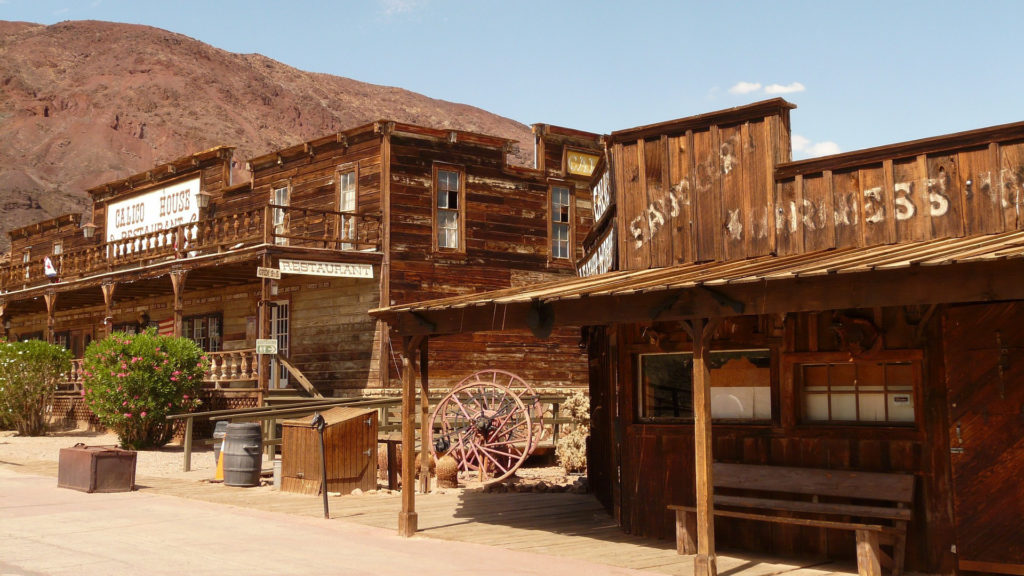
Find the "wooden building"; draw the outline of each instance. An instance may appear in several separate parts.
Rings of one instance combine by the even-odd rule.
[[[38,338],[66,344],[79,359],[87,343],[114,330],[134,331],[149,326],[195,339],[214,360],[208,379],[212,409],[257,405],[269,388],[301,385],[324,396],[361,395],[391,391],[400,361],[383,324],[366,314],[370,308],[541,282],[572,275],[592,224],[588,181],[601,146],[597,135],[542,125],[535,126],[536,146],[543,151],[536,169],[507,164],[514,142],[482,134],[422,127],[382,120],[249,159],[250,182],[231,183],[232,148],[221,147],[201,152],[92,189],[91,223],[83,225],[75,214],[13,230],[10,260],[0,266],[0,318],[7,338]],[[509,368],[538,387],[586,387],[586,364],[577,329],[562,329],[541,343],[529,335],[468,336],[435,348],[436,377],[453,383],[482,368]],[[256,354],[257,340],[276,341],[277,354]],[[79,362],[71,384],[80,384]]]
[[[1019,353],[1024,340],[1024,122],[796,162],[790,161],[789,102],[777,100],[612,133],[591,183],[595,226],[586,239],[580,278],[372,310],[406,338],[412,351],[460,334],[531,328],[530,318],[544,318],[550,327],[586,326],[593,425],[588,474],[596,494],[629,533],[678,539],[700,574],[715,574],[715,545],[780,554],[817,554],[858,559],[862,574],[877,574],[882,565],[933,574],[1024,572],[1024,357]],[[784,492],[823,477],[820,495],[833,495],[841,475],[854,478],[859,492],[835,499],[804,498],[795,503],[751,494],[760,485]],[[855,496],[873,501],[874,509],[902,499],[906,505],[882,523],[851,502]],[[430,371],[409,353],[406,402],[414,403],[417,376],[427,388]],[[738,464],[758,472],[740,481],[741,494],[720,494],[726,471]],[[696,543],[691,526],[677,526],[671,505],[696,511]],[[401,533],[415,531],[415,502],[410,495],[398,524]],[[885,478],[911,478],[908,490],[898,497],[888,492]]]

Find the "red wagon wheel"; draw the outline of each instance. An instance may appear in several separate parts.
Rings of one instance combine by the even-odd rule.
[[[436,432],[433,447],[436,451],[448,451],[458,463],[460,471],[478,471],[481,481],[494,481],[506,478],[515,472],[536,445],[531,411],[515,391],[503,381],[505,377],[519,378],[509,373],[497,371],[485,371],[467,378],[440,401],[433,414],[433,428]]]
[[[454,389],[473,384],[481,386],[492,385],[502,385],[509,388],[518,396],[525,406],[532,421],[531,443],[527,451],[531,454],[544,435],[544,410],[539,396],[531,385],[514,373],[497,369],[486,369],[474,373],[460,381]]]

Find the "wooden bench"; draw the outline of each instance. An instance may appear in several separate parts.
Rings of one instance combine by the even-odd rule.
[[[826,530],[844,530],[855,532],[859,575],[879,576],[883,565],[891,569],[893,576],[902,574],[906,544],[906,529],[912,514],[914,478],[911,474],[848,471],[726,463],[714,463],[713,468],[714,516],[821,528],[823,539]],[[696,508],[692,506],[669,505],[676,514],[677,551],[681,554],[696,554]],[[892,547],[891,557],[880,550],[882,544]]]

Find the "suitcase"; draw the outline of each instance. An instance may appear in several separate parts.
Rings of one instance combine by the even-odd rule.
[[[135,475],[137,452],[128,450],[124,450],[111,446],[88,446],[80,443],[70,448],[62,448],[59,453],[58,487],[77,490],[89,493],[98,492],[103,493],[132,491],[135,486]]]

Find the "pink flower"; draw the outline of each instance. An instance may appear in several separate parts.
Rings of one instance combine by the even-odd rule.
[[[122,406],[127,406],[128,402],[126,400],[122,402]]]
[[[173,403],[171,402],[168,403],[168,408],[172,408],[173,407]]]
[[[173,376],[171,376],[170,379],[172,382],[176,382],[178,379],[177,377]]]
[[[130,413],[124,413],[124,417],[128,418],[132,418],[132,414]]]
[[[142,412],[141,412],[139,416],[142,418],[145,418],[147,414],[148,413],[144,411]]]
[[[189,395],[185,394],[184,396],[183,394],[183,400],[187,400],[189,399]]]

